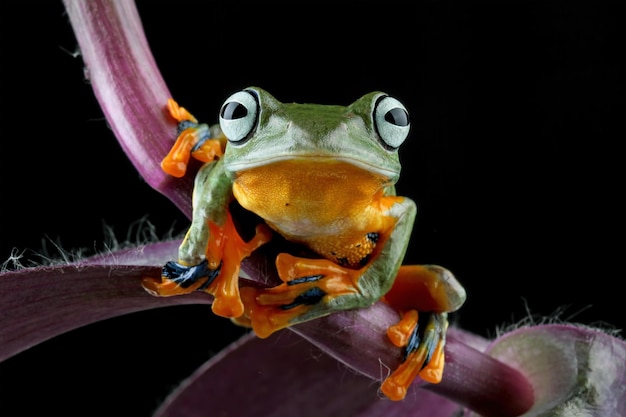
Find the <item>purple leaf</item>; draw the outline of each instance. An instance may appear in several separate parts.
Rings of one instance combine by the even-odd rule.
[[[144,276],[160,276],[160,266],[174,256],[179,241],[168,241],[110,253],[86,259],[77,264],[32,268],[0,274],[0,303],[3,307],[0,313],[0,361],[59,334],[98,321],[128,313],[170,305],[200,303],[209,304],[213,298],[204,293],[195,293],[183,296],[164,298],[152,297],[143,290],[140,283]],[[367,385],[375,392],[379,386],[378,381],[385,377],[389,369],[398,365],[400,351],[389,343],[385,336],[386,327],[398,318],[397,314],[384,303],[376,303],[372,308],[339,313],[294,327],[294,331],[302,335],[330,357],[340,360],[368,380]],[[532,399],[525,390],[526,382],[516,371],[464,344],[460,340],[470,340],[474,345],[484,346],[486,341],[452,329],[447,348],[448,362],[442,383],[428,388],[448,398],[490,415],[515,415],[522,407],[529,407]],[[423,392],[415,383],[408,397],[423,398]],[[258,355],[259,362],[265,362],[266,356]],[[305,380],[309,377],[304,372],[300,377]],[[288,332],[283,330],[276,338]]]
[[[110,265],[108,261],[95,264],[88,260],[83,264],[48,266],[11,271],[0,274],[0,344],[0,362],[18,353],[53,337],[85,325],[129,313],[170,305],[211,303],[212,298],[200,293],[174,298],[155,298],[146,293],[141,286],[141,278],[147,276],[160,277],[160,266],[147,265],[145,261],[149,259],[159,265],[171,256],[177,241],[156,244],[137,249],[135,255],[138,262],[134,265]],[[125,256],[129,259],[131,250],[113,254],[108,257],[114,260]]]
[[[306,342],[292,332],[284,331],[263,340],[248,334],[210,360],[173,392],[157,412],[155,417],[184,417],[204,416],[209,409],[212,415],[244,415],[248,417],[295,416],[303,417],[326,416],[360,416],[451,417],[461,409],[458,405],[425,390],[416,390],[405,401],[395,402],[385,399],[378,391],[378,384],[342,365],[319,349]]]

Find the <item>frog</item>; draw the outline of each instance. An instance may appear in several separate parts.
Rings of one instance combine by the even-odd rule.
[[[399,148],[408,138],[411,125],[407,108],[396,98],[380,91],[365,94],[347,106],[300,103],[283,103],[261,88],[252,86],[236,92],[226,99],[219,111],[219,124],[203,124],[171,98],[167,104],[168,111],[178,124],[178,137],[161,164],[164,171],[177,178],[185,176],[192,160],[201,161],[194,180],[191,224],[179,248],[177,261],[170,261],[163,267],[161,277],[144,279],[143,288],[154,296],[171,296],[203,291],[213,296],[212,309],[214,313],[251,328],[258,337],[265,338],[279,330],[342,311],[369,307],[380,300],[397,310],[399,320],[386,330],[391,345],[401,349],[402,363],[384,379],[380,389],[391,400],[402,401],[413,381],[418,377],[429,383],[440,383],[443,375],[448,314],[460,308],[466,297],[465,290],[450,271],[437,265],[403,265],[417,212],[414,200],[395,194],[401,168]],[[303,252],[281,252],[273,259],[280,282],[266,288],[241,284],[241,262],[276,237],[307,251]],[[259,218],[251,237],[244,239],[235,225],[232,202]]]

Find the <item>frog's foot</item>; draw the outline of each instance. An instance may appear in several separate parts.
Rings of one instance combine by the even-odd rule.
[[[230,213],[227,213],[224,225],[219,225],[213,222],[209,222],[210,235],[207,247],[206,254],[209,270],[220,269],[219,275],[206,287],[205,291],[216,297],[211,307],[214,313],[223,317],[232,318],[242,316],[244,309],[240,296],[239,285],[239,274],[241,261],[262,245],[271,240],[272,232],[265,224],[258,225],[254,236],[250,241],[246,242],[241,238],[234,225]]]
[[[404,355],[403,362],[391,375],[386,378],[381,387],[382,392],[390,399],[398,401],[404,398],[409,387],[417,376],[430,383],[437,383],[441,382],[444,363],[444,353],[445,337],[448,324],[447,313],[422,313],[423,317],[418,322],[418,311],[410,310],[404,314],[401,321],[389,328],[387,334],[393,345],[404,348]],[[426,319],[426,324],[422,324],[423,319]]]
[[[197,265],[188,266],[175,262],[169,262],[163,267],[160,281],[150,278],[144,278],[142,285],[146,291],[155,296],[171,296],[185,294],[198,290],[203,290],[210,285],[219,273],[219,269],[210,269],[206,260]]]
[[[195,117],[190,114],[187,110],[180,106],[173,100],[169,98],[168,103],[168,109],[171,116],[178,121],[178,129],[179,135],[173,147],[161,163],[162,169],[167,173],[175,177],[181,177],[185,175],[189,161],[190,155],[203,162],[209,162],[223,155],[223,146],[225,142],[225,138],[211,138],[209,126],[205,124],[199,124]]]
[[[324,259],[312,259],[295,257],[285,253],[280,253],[277,258],[276,263],[278,274],[284,283],[272,288],[264,289],[244,287],[240,290],[245,307],[245,318],[240,324],[251,326],[258,337],[264,338],[278,330],[332,312],[332,307],[314,309],[324,303],[328,303],[332,298],[350,294],[355,295],[359,292],[356,283],[363,271],[344,268],[331,261]]]

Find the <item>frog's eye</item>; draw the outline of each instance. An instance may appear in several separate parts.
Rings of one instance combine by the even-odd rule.
[[[252,91],[244,90],[233,94],[225,101],[221,108],[219,116],[219,121],[221,130],[230,142],[240,144],[247,138],[255,127],[258,118],[259,108],[257,98]]]
[[[404,106],[396,98],[384,95],[379,97],[374,107],[373,116],[374,125],[379,136],[384,146],[390,150],[395,150],[402,144],[407,137],[410,129],[410,124],[408,112]]]

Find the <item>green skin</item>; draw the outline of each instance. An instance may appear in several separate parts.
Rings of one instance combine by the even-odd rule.
[[[233,185],[239,172],[274,162],[311,157],[345,161],[362,169],[385,177],[387,181],[384,191],[385,195],[395,196],[395,185],[400,173],[400,164],[396,147],[408,133],[408,126],[392,126],[391,136],[398,135],[386,143],[380,137],[381,129],[375,127],[374,109],[378,100],[386,95],[378,92],[367,94],[348,106],[331,106],[307,104],[283,104],[261,89],[254,87],[247,89],[258,97],[258,114],[249,135],[242,141],[228,143],[224,157],[215,162],[205,164],[196,175],[193,198],[193,220],[185,239],[179,250],[179,260],[187,265],[196,265],[204,260],[209,233],[207,221],[224,224],[229,204],[233,198]],[[412,200],[405,198],[391,206],[387,215],[397,219],[395,226],[374,258],[370,260],[358,282],[358,292],[329,298],[315,304],[290,322],[294,324],[327,315],[336,311],[369,306],[380,299],[391,287],[405,255],[416,214],[416,205]],[[283,226],[293,237],[293,230],[299,226],[273,222],[273,228],[280,233]],[[464,293],[452,296],[464,300]],[[222,127],[227,137],[229,129]],[[445,322],[445,313],[441,313],[441,317]],[[303,230],[304,235],[310,231]]]

